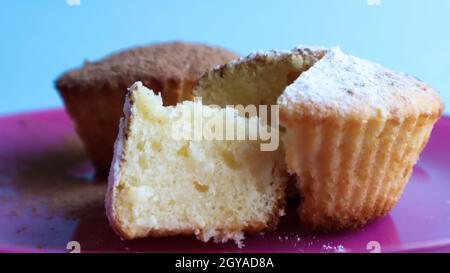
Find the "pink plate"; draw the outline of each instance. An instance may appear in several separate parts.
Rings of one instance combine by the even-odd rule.
[[[0,117],[0,252],[67,252],[68,241],[78,241],[82,252],[286,252],[368,252],[372,250],[386,252],[450,252],[450,144],[450,118],[443,117],[434,129],[431,139],[415,169],[401,200],[391,214],[361,229],[338,234],[310,236],[298,232],[298,219],[295,212],[295,204],[290,204],[277,231],[259,235],[249,235],[245,241],[245,246],[240,249],[232,243],[223,244],[203,243],[191,237],[181,236],[154,239],[150,238],[125,242],[120,240],[109,227],[104,211],[103,203],[106,179],[95,178],[93,169],[83,152],[72,123],[63,110],[53,110],[42,112]]]

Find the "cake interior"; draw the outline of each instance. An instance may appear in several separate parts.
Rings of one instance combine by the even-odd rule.
[[[202,97],[202,103],[209,105],[217,105],[224,107],[227,105],[241,105],[245,106],[252,105],[258,106],[265,105],[269,108],[273,105],[277,105],[277,98],[282,95],[287,86],[291,84],[304,72],[325,56],[327,50],[318,50],[314,51],[301,49],[288,52],[273,52],[251,55],[247,58],[235,61],[213,70],[201,77],[193,91],[194,96]],[[279,150],[284,156],[285,152],[283,145],[288,137],[293,134],[286,130],[281,122],[280,124],[281,141]],[[298,196],[298,191],[294,183],[288,183],[286,195],[289,197],[294,197]],[[266,111],[268,115],[266,119],[270,124],[275,125],[271,120],[270,111]],[[259,117],[263,119],[261,112],[258,112]],[[292,179],[289,181],[296,181],[296,179]],[[289,170],[291,174],[294,171]]]
[[[218,70],[214,70],[199,80],[198,84],[193,91],[194,95],[201,97],[204,104],[224,106],[229,105],[253,105],[257,106],[262,105],[276,105],[278,97],[282,94],[286,87],[295,81],[301,74],[307,70],[325,54],[325,52],[314,54],[310,51],[304,52],[300,51],[295,53],[274,53],[274,55],[255,55],[247,60],[233,62],[224,66]]]
[[[187,101],[174,107],[163,107],[161,98],[146,88],[141,86],[133,91],[130,100],[131,110],[127,130],[119,176],[119,182],[115,188],[115,209],[121,226],[133,237],[141,237],[149,235],[186,234],[195,233],[200,239],[207,241],[212,237],[220,242],[231,238],[239,242],[243,237],[243,231],[260,231],[269,227],[282,209],[285,182],[279,174],[280,170],[284,170],[283,157],[279,149],[272,152],[260,151],[260,140],[240,140],[236,141],[216,140],[186,140],[173,138],[173,124],[191,125],[195,122],[202,122],[205,126],[204,132],[214,133],[213,120],[233,117],[238,131],[243,129],[248,136],[248,125],[258,121],[257,117],[250,118],[240,117],[234,109],[230,108],[221,109],[203,106],[198,102]],[[201,107],[204,114],[200,117],[191,115]]]

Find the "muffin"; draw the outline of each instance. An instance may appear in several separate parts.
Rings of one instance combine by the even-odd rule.
[[[205,103],[219,105],[236,104],[277,105],[280,110],[280,123],[284,132],[282,138],[286,163],[289,173],[297,177],[296,185],[302,199],[298,210],[302,228],[311,231],[336,231],[359,227],[389,212],[399,199],[410,176],[414,165],[427,142],[434,124],[442,114],[443,104],[438,94],[428,85],[410,76],[393,72],[376,64],[344,54],[339,48],[328,49],[300,47],[290,51],[273,51],[257,53],[222,66],[203,75],[194,88],[193,95],[202,96]]]
[[[394,206],[399,199],[410,176],[413,168],[428,140],[433,126],[442,114],[443,104],[437,93],[429,86],[410,76],[393,72],[376,64],[344,54],[337,47],[328,52],[326,56],[305,72],[291,85],[287,87],[279,99],[281,123],[287,128],[284,143],[291,148],[286,151],[286,159],[290,172],[294,172],[299,176],[298,186],[303,198],[299,212],[302,221],[308,228],[326,230],[337,230],[359,227],[376,218],[387,214]]]
[[[202,241],[207,241],[212,238],[218,243],[233,240],[240,246],[245,232],[255,233],[275,228],[279,218],[284,212],[284,194],[287,178],[282,151],[260,151],[260,139],[235,141],[221,139],[199,140],[184,136],[183,131],[176,131],[180,128],[195,128],[195,123],[204,124],[203,134],[217,130],[219,125],[213,126],[217,120],[223,121],[224,117],[234,120],[231,128],[245,132],[249,125],[258,122],[258,117],[247,118],[238,116],[237,110],[230,108],[221,109],[204,106],[198,101],[186,101],[176,106],[164,107],[161,98],[138,82],[133,85],[124,107],[125,117],[121,120],[120,131],[115,145],[113,162],[111,168],[106,199],[107,216],[115,231],[124,239],[130,239],[149,236],[157,237],[180,234],[195,235]],[[192,131],[187,130],[188,135],[192,136]]]
[[[92,63],[88,62],[81,68],[70,71],[61,76],[56,82],[56,86],[64,101],[67,111],[75,123],[76,129],[85,146],[86,151],[100,174],[105,174],[109,170],[113,152],[113,145],[118,132],[118,123],[122,113],[122,108],[127,88],[136,81],[141,81],[157,93],[161,93],[165,105],[173,105],[191,96],[191,92],[193,84],[199,75],[217,65],[226,63],[238,57],[237,55],[224,49],[198,44],[179,42],[150,45],[146,47],[136,48],[116,53],[102,60]]]

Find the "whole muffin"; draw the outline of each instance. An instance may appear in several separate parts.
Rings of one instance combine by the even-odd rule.
[[[165,43],[136,48],[113,54],[100,61],[92,63],[88,62],[81,68],[70,71],[62,75],[56,82],[56,86],[64,101],[67,111],[75,123],[76,129],[85,146],[86,151],[100,174],[106,174],[109,169],[112,159],[114,142],[117,136],[119,120],[121,116],[127,88],[136,81],[140,81],[157,93],[161,93],[165,105],[173,105],[190,97],[194,82],[202,73],[216,66],[234,60],[239,56],[225,49],[205,45],[179,42]]]
[[[302,201],[298,209],[302,227],[310,231],[335,231],[359,227],[389,212],[399,199],[410,176],[414,165],[428,140],[433,126],[443,112],[443,104],[438,94],[428,85],[410,76],[393,72],[377,64],[347,55],[338,48],[333,49],[301,47],[288,51],[272,51],[255,53],[217,68],[202,76],[194,88],[193,95],[202,96],[204,103],[224,106],[228,104],[257,105],[279,105],[280,120],[285,158],[289,173],[296,176],[296,185]]]
[[[438,94],[428,85],[408,75],[393,72],[377,64],[345,54],[338,48],[333,48],[320,60],[283,91],[278,100],[281,122],[286,128],[284,139],[285,146],[290,148],[286,150],[286,159],[289,171],[298,174],[297,186],[303,199],[299,209],[299,214],[304,227],[312,230],[331,231],[359,227],[378,217],[385,215],[392,209],[399,199],[417,161],[430,136],[433,126],[443,113],[443,104]]]

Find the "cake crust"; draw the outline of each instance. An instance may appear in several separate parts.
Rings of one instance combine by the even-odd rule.
[[[134,48],[113,54],[98,62],[89,62],[88,60],[82,68],[72,70],[64,74],[56,81],[56,85],[59,90],[65,90],[73,92],[88,92],[92,90],[110,90],[119,89],[123,91],[133,83],[140,80],[144,85],[151,87],[155,92],[163,92],[162,94],[165,105],[173,105],[181,101],[177,98],[182,94],[169,94],[183,91],[174,87],[182,85],[185,80],[195,81],[199,75],[215,66],[238,58],[239,56],[225,49],[199,44],[195,44],[183,42],[155,44],[150,46]]]

